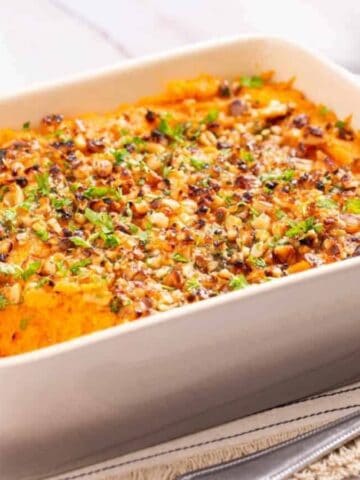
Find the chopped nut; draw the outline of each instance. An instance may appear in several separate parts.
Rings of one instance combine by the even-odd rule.
[[[113,167],[113,164],[108,160],[96,160],[94,166],[95,170],[97,174],[101,177],[107,177],[111,175]]]
[[[160,228],[165,228],[168,226],[169,222],[169,220],[167,216],[161,212],[155,212],[150,215],[149,220],[150,220],[152,224]]]

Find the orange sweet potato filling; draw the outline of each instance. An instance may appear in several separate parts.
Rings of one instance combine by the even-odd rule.
[[[359,195],[360,137],[351,127],[350,118],[340,121],[329,109],[311,102],[289,82],[273,83],[269,73],[258,77],[243,77],[228,81],[208,76],[171,83],[165,93],[104,115],[94,114],[64,120],[60,113],[46,115],[36,129],[25,123],[20,131],[0,130],[0,356],[13,355],[51,345],[178,306],[274,279],[360,254],[360,199]]]

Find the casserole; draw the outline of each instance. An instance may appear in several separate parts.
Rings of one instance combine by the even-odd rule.
[[[356,365],[359,325],[357,283],[360,265],[358,258],[327,266],[273,283],[211,299],[67,343],[17,357],[0,360],[0,379],[2,387],[1,409],[0,465],[4,479],[37,478],[130,449],[137,448],[304,395],[317,392],[359,375]],[[190,77],[204,72],[224,77],[274,69],[279,80],[296,75],[296,86],[314,101],[327,105],[342,117],[353,111],[355,127],[359,122],[358,115],[360,105],[359,88],[348,73],[283,40],[259,37],[248,37],[189,49],[116,68],[53,86],[42,87],[4,100],[0,103],[1,118],[4,125],[19,126],[25,118],[36,122],[44,112],[60,111],[67,115],[91,110],[104,111],[121,102],[131,101],[160,90],[163,83],[174,78]]]
[[[360,255],[360,139],[347,120],[339,120],[327,107],[310,102],[288,82],[273,82],[269,74],[227,80],[203,75],[194,79],[172,81],[165,93],[134,105],[124,106],[106,115],[95,114],[66,119],[59,113],[47,114],[35,128],[26,123],[20,131],[6,129],[0,130],[0,357],[29,351],[222,294],[281,278],[294,273]],[[56,317],[48,318],[50,310],[56,310]]]

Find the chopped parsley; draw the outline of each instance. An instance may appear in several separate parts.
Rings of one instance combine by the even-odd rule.
[[[208,124],[216,121],[219,115],[219,110],[215,108],[212,108],[204,118],[202,121],[202,123]]]
[[[132,223],[128,224],[128,226],[130,230],[131,234],[137,234],[139,230],[139,227],[136,225]]]
[[[43,241],[46,242],[49,238],[50,236],[48,231],[44,229],[36,229],[38,230],[34,230],[35,234]]]
[[[173,135],[173,131],[167,119],[163,118],[161,118],[161,119],[158,126],[158,130],[163,134],[167,136],[172,137]]]
[[[76,246],[86,248],[90,248],[92,247],[90,243],[84,239],[80,237],[76,236],[73,236],[68,239]]]
[[[114,234],[101,232],[100,237],[104,240],[105,244],[105,247],[109,248],[113,248],[117,247],[120,243],[120,241],[118,237]]]
[[[174,127],[170,126],[170,125],[167,119],[163,117],[160,121],[158,126],[158,130],[164,135],[172,139],[177,141],[182,139],[184,132],[185,126],[181,123],[174,126]]]
[[[328,107],[324,105],[320,105],[318,111],[321,116],[326,116],[330,111]]]
[[[26,270],[23,271],[22,276],[23,280],[27,281],[31,276],[38,272],[39,268],[40,270],[41,262],[39,261],[35,261],[31,263],[30,263]]]
[[[232,290],[237,290],[242,289],[248,286],[249,285],[244,275],[240,274],[241,275],[234,276],[229,282],[229,288]]]
[[[48,173],[45,173],[41,174],[37,174],[35,178],[37,183],[38,189],[39,194],[43,196],[47,196],[50,192],[49,178],[49,174]]]
[[[89,199],[97,198],[110,197],[114,197],[118,198],[121,197],[121,194],[113,188],[105,186],[91,186],[84,191],[84,196]]]
[[[76,275],[79,274],[81,269],[91,264],[91,260],[89,259],[83,259],[74,263],[70,266],[70,270],[72,274]]]
[[[259,258],[251,256],[249,259],[250,263],[254,266],[258,268],[265,268],[267,265],[264,259],[263,258]]]
[[[112,219],[110,215],[106,212],[96,212],[90,208],[86,208],[85,211],[85,216],[88,221],[94,225],[100,227],[103,233],[112,233],[114,230]]]
[[[41,288],[46,285],[50,282],[50,279],[48,277],[44,277],[40,279],[36,284],[36,288]]]
[[[61,210],[66,207],[71,205],[72,203],[71,199],[68,198],[52,197],[50,200],[52,206],[57,210]]]
[[[251,205],[249,207],[249,212],[250,212],[252,216],[257,217],[259,216],[261,212],[260,212],[255,208]]]
[[[172,257],[174,261],[182,263],[188,263],[189,261],[186,257],[179,253],[174,253]]]
[[[263,86],[263,82],[264,83],[262,78],[258,76],[242,76],[240,79],[240,86],[244,87],[255,88],[259,88]]]
[[[240,152],[240,159],[246,162],[246,163],[250,163],[254,162],[254,157],[251,152],[247,151],[242,149]]]
[[[261,176],[261,180],[264,182],[275,181],[279,181],[290,182],[294,179],[295,171],[296,170],[291,169],[287,169],[281,172],[269,172]]]
[[[346,126],[346,122],[344,121],[338,120],[337,122],[336,120],[335,127],[338,128],[339,130],[343,130]]]
[[[188,280],[187,279],[186,286],[186,290],[190,292],[193,292],[200,288],[200,284],[198,280],[196,278],[192,278]]]
[[[208,167],[208,165],[206,161],[193,157],[191,157],[190,160],[190,164],[198,171],[200,171]]]
[[[310,218],[293,223],[289,229],[284,234],[289,238],[298,238],[306,235],[309,231],[313,230],[318,233],[322,228],[322,224],[316,223],[316,219],[313,217],[308,217]]]
[[[27,121],[23,123],[22,128],[24,130],[28,130],[30,127],[30,121]]]
[[[128,156],[129,156],[129,152],[125,149],[120,149],[118,150],[112,150],[111,153],[113,156],[115,160],[115,163],[116,165],[120,165],[125,162]]]
[[[162,173],[162,174],[164,178],[168,178],[170,173],[173,169],[173,167],[165,165],[163,168]]]

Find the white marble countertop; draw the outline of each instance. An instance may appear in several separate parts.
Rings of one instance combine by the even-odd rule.
[[[5,0],[0,3],[0,57],[2,61],[0,80],[0,93],[18,90],[25,86],[112,64],[131,57],[144,55],[195,42],[243,33],[268,33],[286,36],[318,50],[355,72],[360,72],[360,28],[360,0],[344,0],[337,2],[326,0],[180,0]]]

